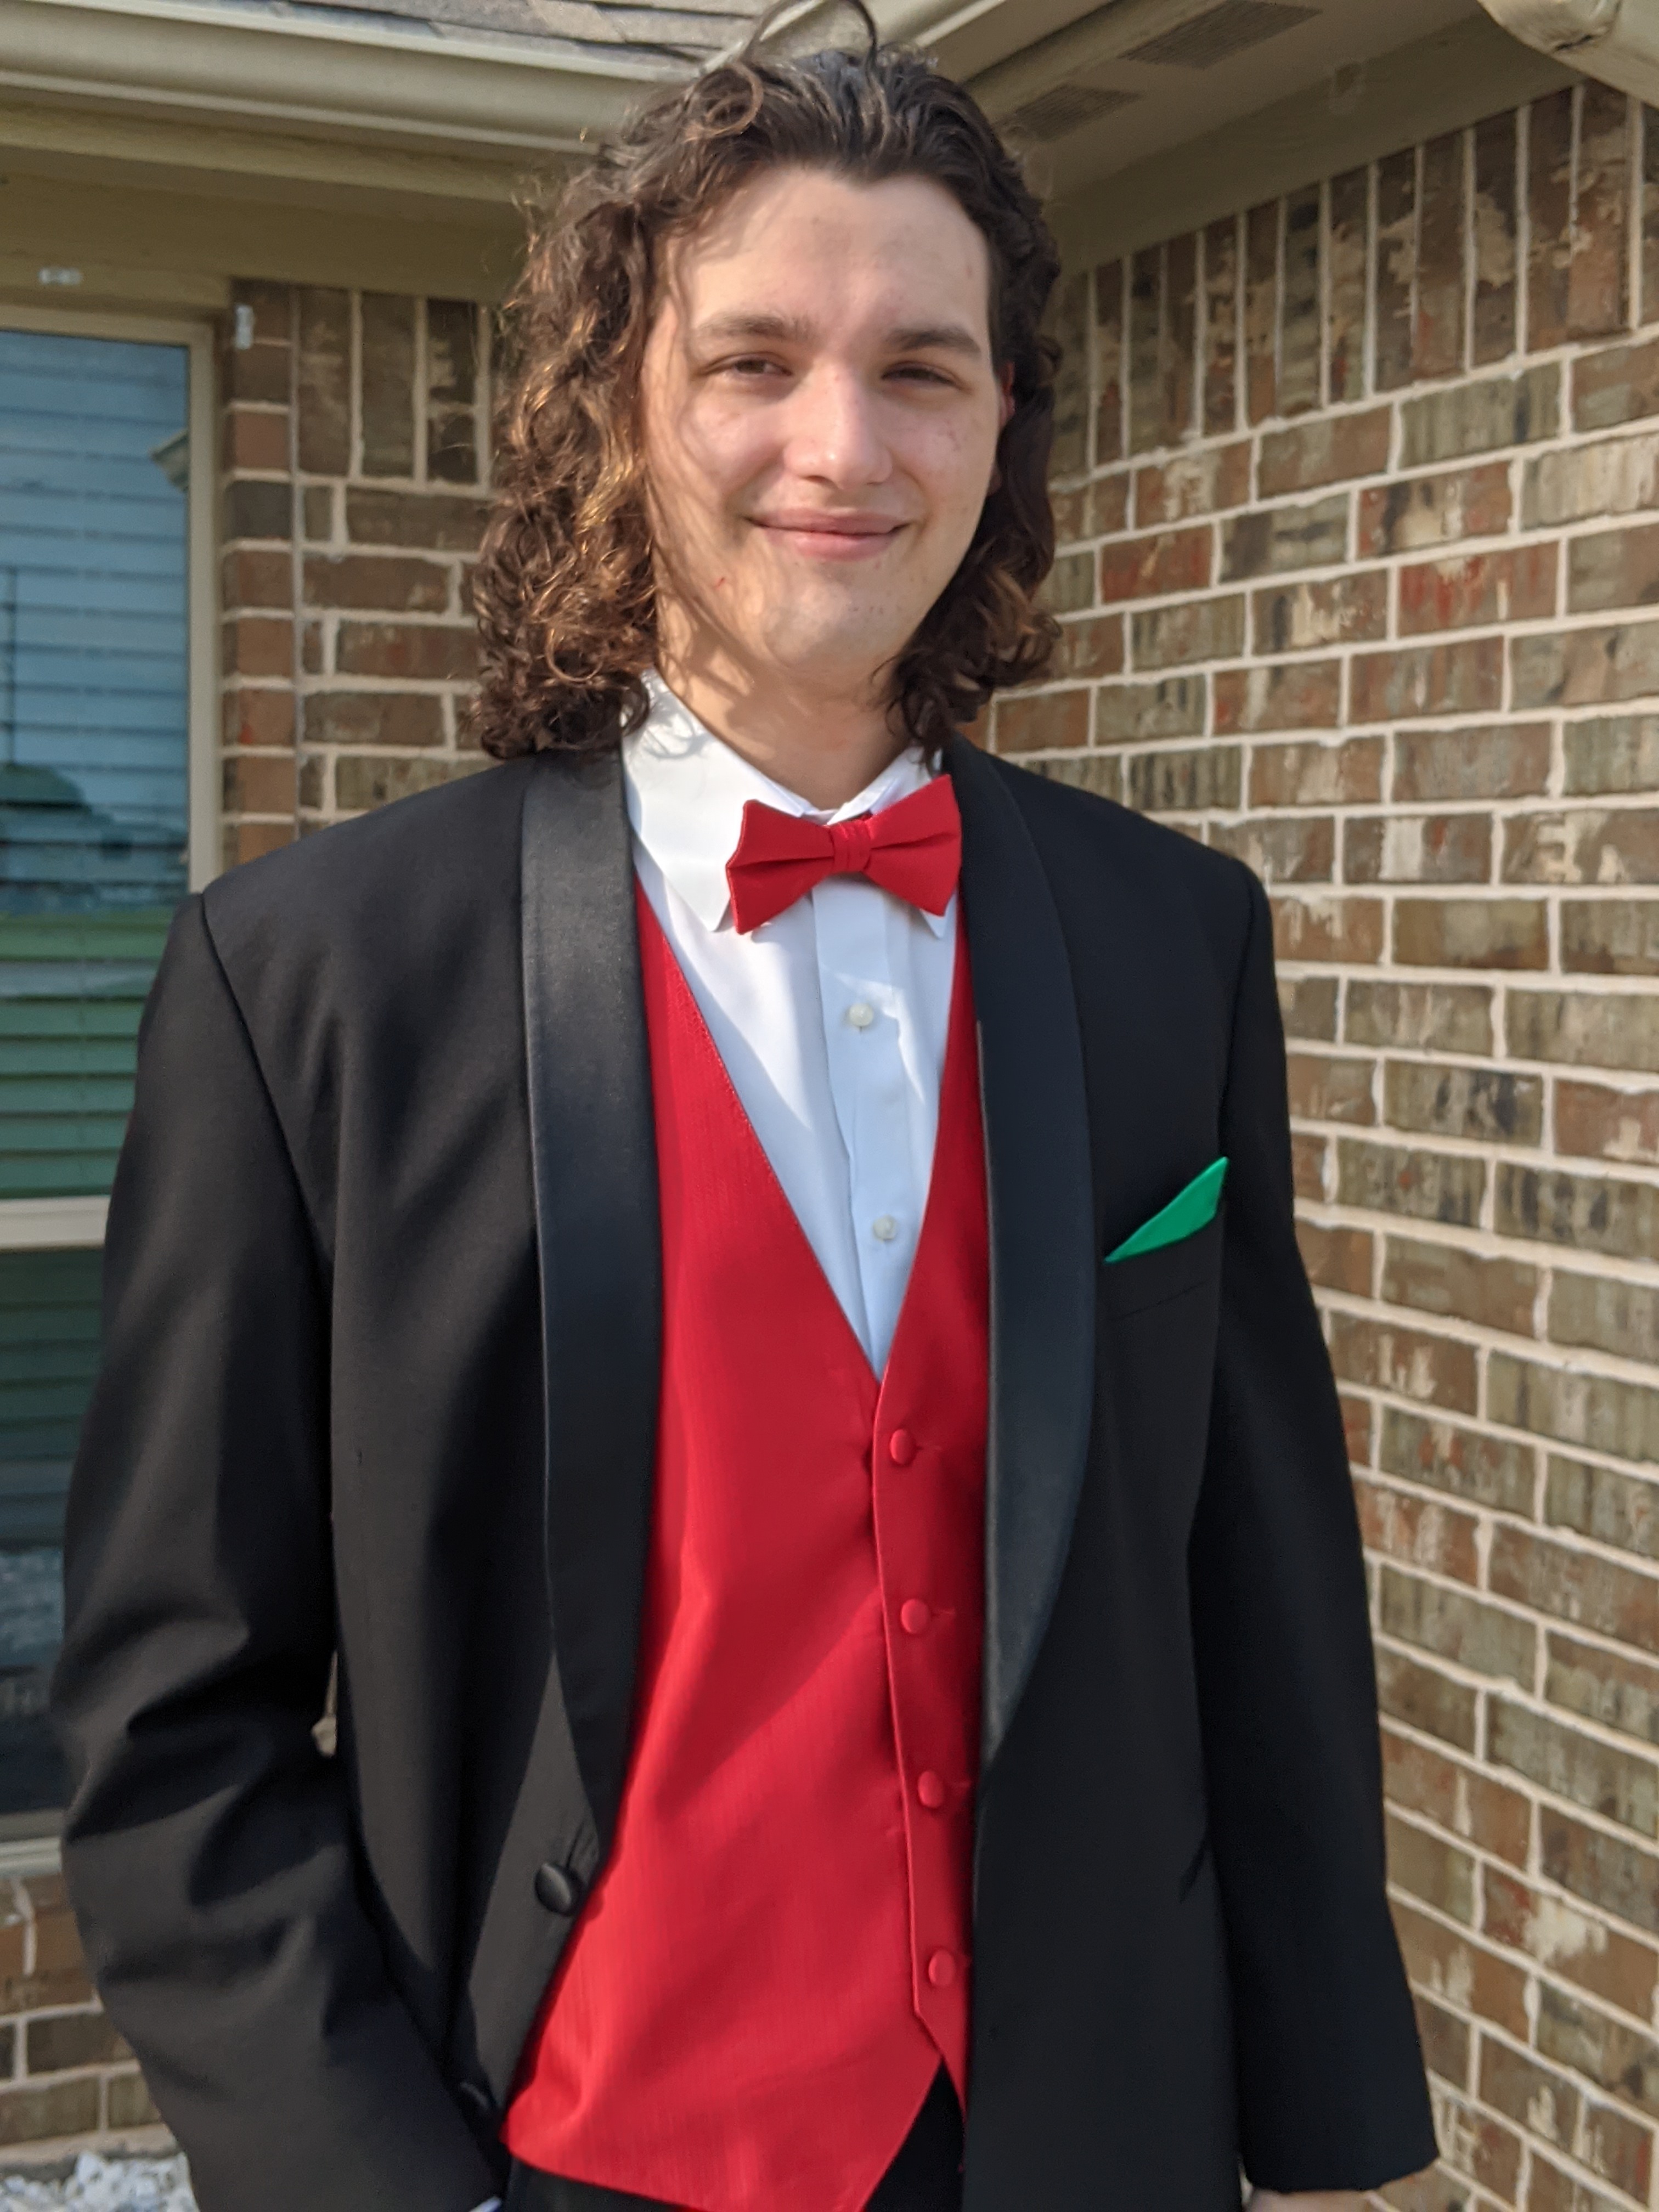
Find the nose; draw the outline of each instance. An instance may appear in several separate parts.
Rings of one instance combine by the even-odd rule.
[[[892,463],[878,419],[878,398],[861,378],[849,371],[826,366],[803,380],[792,398],[784,459],[791,473],[848,489],[880,483],[890,474]]]

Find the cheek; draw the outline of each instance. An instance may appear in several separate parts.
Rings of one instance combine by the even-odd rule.
[[[994,423],[963,422],[929,426],[924,434],[917,439],[908,458],[910,472],[928,495],[929,504],[938,519],[957,525],[976,520],[988,490],[994,464],[997,433]]]

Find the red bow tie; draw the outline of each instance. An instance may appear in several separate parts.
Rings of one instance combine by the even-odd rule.
[[[961,850],[960,817],[951,779],[942,774],[909,796],[877,812],[830,825],[790,815],[754,800],[744,804],[741,836],[726,870],[736,927],[742,934],[777,916],[830,874],[863,873],[881,888],[933,915],[943,915],[957,884]]]

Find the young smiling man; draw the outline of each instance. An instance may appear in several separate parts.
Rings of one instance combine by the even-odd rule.
[[[1260,2206],[1338,2207],[1434,2155],[1414,2027],[1383,1897],[1377,1750],[1362,1568],[1335,1397],[1296,1242],[1267,902],[1243,867],[1112,806],[987,759],[959,734],[993,690],[1043,665],[1052,358],[1037,327],[1056,264],[1036,202],[969,97],[914,58],[872,46],[784,63],[751,50],[654,104],[573,188],[529,263],[497,511],[476,584],[487,653],[479,726],[501,766],[224,878],[180,915],[145,1024],[137,1104],[108,1223],[106,1358],[72,1492],[59,1717],[76,1767],[64,1863],[100,1987],[189,2156],[204,2212],[466,2212],[502,2189],[509,2212],[668,2205],[703,2212],[1224,2212],[1247,2172]],[[338,1751],[313,1739],[337,1664]]]

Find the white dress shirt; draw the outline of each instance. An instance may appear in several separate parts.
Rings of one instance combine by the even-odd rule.
[[[931,1174],[954,969],[957,902],[931,916],[858,875],[831,876],[775,919],[743,935],[733,923],[726,874],[750,799],[826,824],[884,808],[931,780],[920,749],[910,749],[843,807],[822,811],[767,778],[710,732],[653,676],[649,717],[623,746],[623,769],[638,879],[684,974],[761,1147],[848,1321],[878,1376],[884,1368],[919,1238]]]
[[[759,1144],[850,1326],[878,1376],[884,1368],[916,1249],[930,1181],[953,979],[958,902],[930,916],[855,874],[829,878],[782,914],[744,936],[734,927],[725,872],[750,799],[825,823],[883,809],[930,780],[920,749],[910,749],[847,805],[827,812],[774,783],[714,735],[653,675],[647,721],[623,744],[623,769],[637,878],[690,989]],[[500,2199],[476,2209],[499,2212]]]

